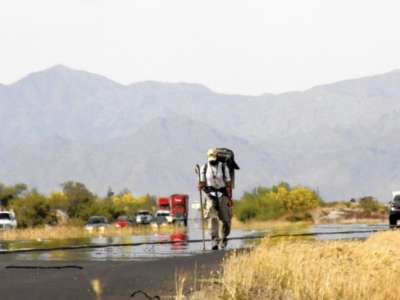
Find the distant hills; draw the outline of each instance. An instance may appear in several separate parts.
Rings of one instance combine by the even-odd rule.
[[[126,187],[135,193],[167,194],[179,191],[196,195],[193,165],[204,161],[207,148],[225,145],[235,150],[238,161],[242,169],[238,175],[236,196],[260,184],[269,185],[284,180],[292,184],[302,184],[317,188],[326,200],[336,200],[368,195],[376,196],[383,200],[388,200],[392,190],[400,189],[399,147],[396,142],[400,129],[397,113],[400,109],[400,71],[319,86],[305,91],[273,95],[249,96],[218,94],[199,84],[147,82],[123,85],[96,74],[75,70],[60,65],[43,71],[31,74],[11,85],[0,85],[0,117],[2,124],[0,139],[0,182],[11,183],[24,182],[45,192],[59,188],[59,184],[67,180],[80,180],[97,193],[104,194],[110,185],[116,192]]]

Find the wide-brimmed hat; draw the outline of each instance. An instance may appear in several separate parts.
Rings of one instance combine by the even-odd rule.
[[[217,153],[216,149],[209,149],[207,153],[208,159],[208,161],[215,161],[217,158]]]

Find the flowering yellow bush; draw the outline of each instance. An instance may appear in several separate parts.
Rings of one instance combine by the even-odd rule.
[[[68,197],[61,191],[55,191],[51,193],[50,194],[48,197],[49,205],[52,207],[56,207],[62,209],[66,209],[68,206]]]
[[[289,211],[296,212],[300,212],[317,207],[321,203],[314,191],[304,187],[298,187],[286,192],[286,197],[282,198],[285,208]],[[281,189],[283,188],[278,188]]]
[[[236,216],[240,221],[244,222],[251,219],[266,220],[271,220],[276,219],[288,214],[300,218],[305,218],[305,216],[297,216],[301,213],[305,213],[309,210],[319,206],[321,204],[321,200],[317,193],[306,187],[296,187],[292,188],[287,184],[282,184],[269,188],[257,188],[254,192],[245,194],[240,201],[236,202],[234,212]]]
[[[145,208],[150,209],[151,206],[150,201],[150,197],[148,196],[142,196],[136,197],[129,192],[127,192],[121,195],[117,195],[112,197],[112,202],[113,206],[116,211],[123,212],[127,214],[131,214],[135,212],[138,208]]]

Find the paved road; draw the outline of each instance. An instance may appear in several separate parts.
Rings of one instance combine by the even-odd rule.
[[[167,257],[158,259],[130,261],[96,261],[84,260],[79,251],[74,252],[73,258],[61,261],[50,261],[32,260],[25,260],[17,259],[15,255],[8,254],[0,256],[0,300],[31,299],[75,299],[132,299],[137,300],[150,298],[137,296],[133,298],[129,297],[134,291],[142,290],[152,296],[158,295],[163,299],[171,299],[175,294],[175,274],[180,273],[186,273],[188,277],[186,286],[188,290],[191,286],[196,269],[198,276],[206,276],[213,270],[218,270],[222,259],[230,253],[222,251],[186,256]],[[369,236],[369,229],[386,229],[380,225],[359,225],[349,226],[337,225],[333,226],[321,225],[314,230],[322,233],[341,230],[366,230],[365,235]],[[6,266],[29,267],[55,267],[69,265],[82,268],[62,269],[10,269]],[[319,238],[325,239],[329,238],[340,239],[347,237],[353,238],[361,236],[359,232],[355,236],[343,235],[320,235]],[[93,281],[97,282],[102,289],[101,297],[97,297],[93,288]]]
[[[198,275],[208,275],[210,271],[218,269],[223,258],[228,252],[218,251],[215,252],[183,257],[169,257],[156,260],[119,262],[107,261],[102,262],[86,261],[79,262],[17,261],[6,262],[6,257],[2,257],[0,264],[0,299],[4,300],[29,299],[33,300],[54,299],[135,299],[149,299],[140,295],[130,298],[131,294],[137,290],[143,290],[151,296],[159,295],[163,299],[170,299],[175,293],[175,273],[185,272],[188,276],[187,289],[192,284],[193,276],[196,269]],[[102,289],[101,297],[97,298],[93,288],[93,280],[98,282]],[[43,269],[44,268],[65,266],[70,265],[83,269]],[[30,269],[26,268],[16,269],[6,268],[11,267],[41,267],[42,269]]]

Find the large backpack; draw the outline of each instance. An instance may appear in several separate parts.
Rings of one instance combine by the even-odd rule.
[[[240,168],[235,161],[234,157],[234,153],[232,150],[225,148],[216,148],[217,154],[217,160],[227,166],[230,176],[232,184],[232,188],[236,187],[235,186],[235,170],[239,170]],[[225,169],[223,165],[222,169],[223,171],[223,176],[225,180]],[[208,164],[206,164],[203,172],[206,173]]]

